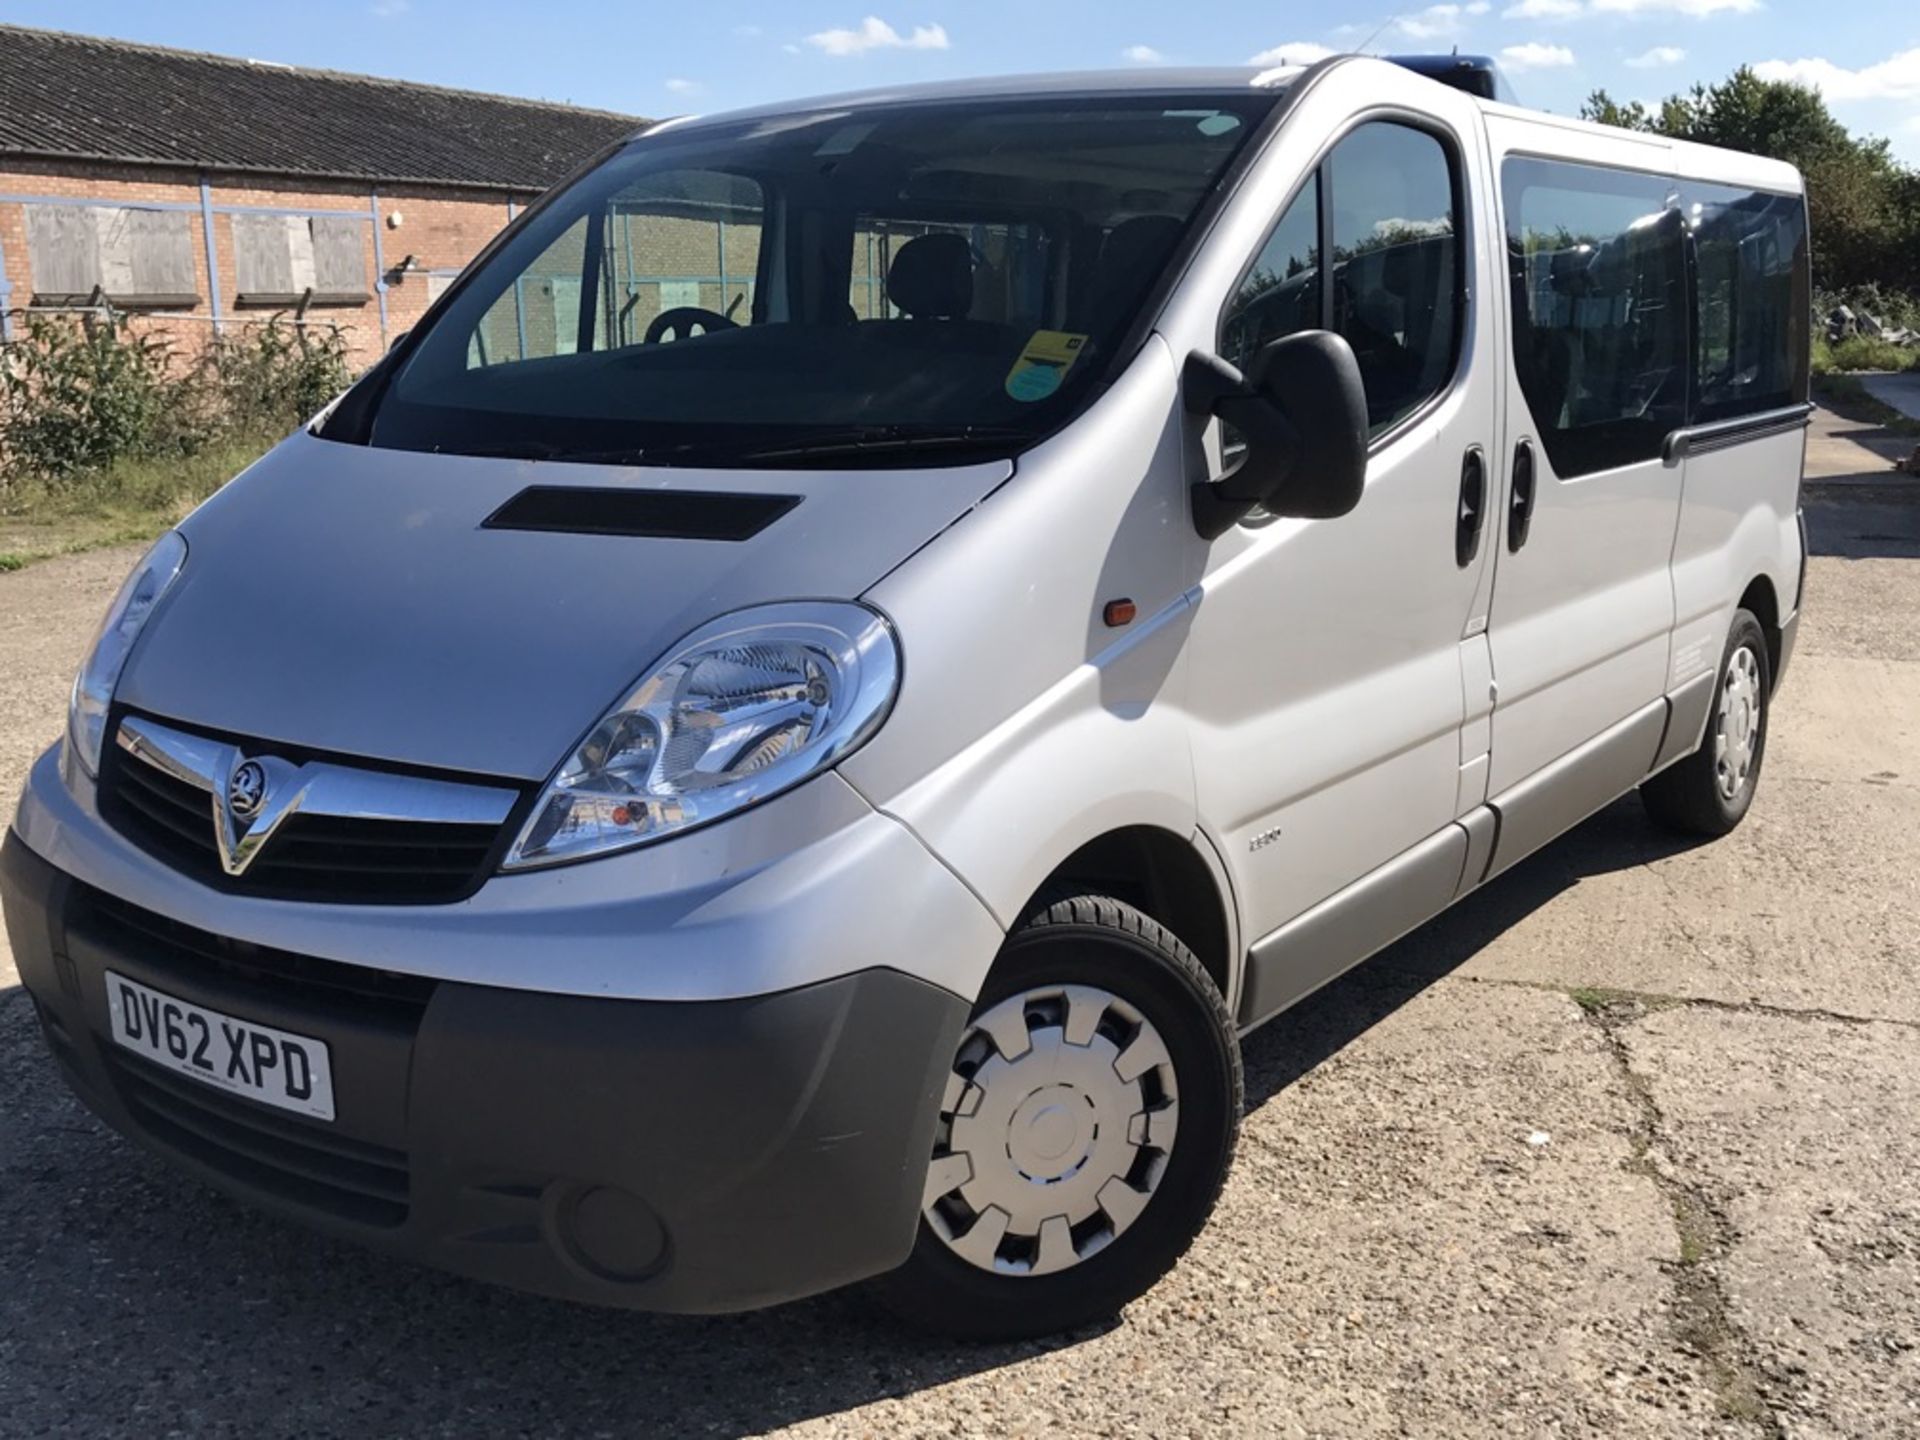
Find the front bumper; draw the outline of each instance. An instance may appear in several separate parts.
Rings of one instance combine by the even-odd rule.
[[[18,968],[65,1078],[107,1123],[224,1191],[324,1230],[461,1274],[568,1299],[667,1311],[723,1311],[775,1303],[883,1272],[904,1260],[913,1242],[940,1091],[968,1006],[953,992],[889,969],[872,968],[772,994],[708,1001],[653,1001],[552,994],[365,968],[215,935],[111,895],[64,873],[9,833],[0,852],[0,897]],[[327,1125],[214,1091],[150,1065],[109,1040],[106,968],[213,1009],[324,1040],[332,1048],[337,1118]]]

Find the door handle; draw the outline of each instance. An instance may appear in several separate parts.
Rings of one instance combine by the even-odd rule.
[[[1467,450],[1463,462],[1456,522],[1456,563],[1463,569],[1476,558],[1484,523],[1486,492],[1486,469],[1484,453],[1477,444]]]
[[[1510,510],[1507,539],[1509,552],[1516,552],[1527,542],[1534,505],[1536,482],[1536,469],[1533,448],[1530,442],[1523,439],[1516,448],[1512,465]]]

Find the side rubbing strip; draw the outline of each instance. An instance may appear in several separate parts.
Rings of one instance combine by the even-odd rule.
[[[1669,465],[1677,464],[1692,455],[1711,453],[1758,440],[1805,429],[1810,424],[1813,405],[1801,404],[1725,421],[1677,430],[1667,436],[1662,449],[1662,460]]]
[[[672,539],[743,541],[752,538],[800,503],[799,496],[722,492],[701,492],[601,487],[532,486],[511,498],[484,521],[482,528]]]
[[[1458,893],[1469,846],[1469,832],[1457,823],[1450,825],[1255,943],[1248,957],[1238,1020],[1243,1031],[1298,1002],[1444,909]]]

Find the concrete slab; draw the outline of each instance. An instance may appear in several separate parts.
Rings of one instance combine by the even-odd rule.
[[[1341,984],[1249,1041],[1250,1110],[1240,1159],[1216,1220],[1177,1272],[1110,1330],[1057,1346],[969,1347],[905,1337],[843,1298],[724,1320],[667,1319],[564,1307],[392,1265],[231,1206],[102,1131],[56,1084],[19,1003],[0,1011],[0,1324],[0,1412],[23,1433],[548,1434],[899,1434],[1378,1435],[1483,1433],[1690,1436],[1752,1434],[1723,1420],[1701,1361],[1674,1348],[1668,1273],[1680,1256],[1678,1233],[1656,1183],[1633,1169],[1633,1103],[1600,1035],[1565,995],[1447,980],[1425,989],[1364,977]]]
[[[1905,373],[1863,375],[1859,377],[1863,386],[1875,399],[1900,411],[1912,419],[1920,420],[1920,371],[1910,371]]]
[[[1920,1312],[1920,1207],[1912,1182],[1920,1167],[1920,1031],[1902,1026],[1837,1024],[1819,1020],[1681,1008],[1649,1015],[1619,1032],[1632,1064],[1658,1110],[1657,1155],[1725,1228],[1723,1254],[1705,1237],[1702,1257],[1727,1297],[1727,1317],[1751,1347],[1781,1434],[1796,1437],[1894,1437],[1920,1434],[1920,1351],[1913,1320]]]
[[[1849,420],[1822,406],[1815,410],[1807,441],[1805,473],[1810,480],[1829,482],[1848,480],[1857,477],[1886,478],[1894,461],[1911,453],[1913,443],[1869,422]]]
[[[1685,849],[1651,831],[1634,800],[1626,800],[1389,951],[1375,962],[1426,973],[1455,964],[1468,977],[1842,1013],[1920,1021],[1914,976],[1920,969],[1920,940],[1911,918],[1920,911],[1920,882],[1904,847],[1920,822],[1920,790],[1835,787],[1768,778],[1752,815],[1737,834],[1714,844]]]

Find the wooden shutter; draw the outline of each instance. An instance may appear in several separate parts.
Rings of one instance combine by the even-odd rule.
[[[102,282],[96,229],[88,207],[28,205],[26,209],[29,259],[35,303],[47,304],[76,303],[85,300]]]
[[[117,292],[112,282],[107,285],[109,296],[144,305],[191,306],[199,302],[199,286],[193,251],[193,217],[188,212],[132,209],[124,213],[123,239],[130,281],[127,291]],[[108,252],[103,240],[103,256]]]
[[[356,218],[317,216],[310,221],[316,295],[325,299],[365,301],[367,294],[365,255],[365,222]]]
[[[297,298],[286,216],[267,214],[234,214],[229,217],[235,258],[236,288],[240,304],[263,303],[286,304]]]

